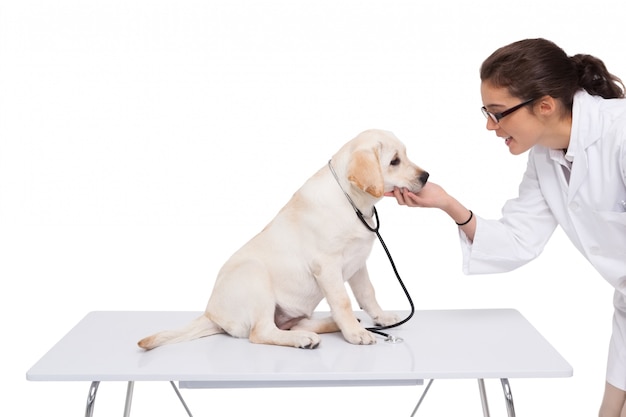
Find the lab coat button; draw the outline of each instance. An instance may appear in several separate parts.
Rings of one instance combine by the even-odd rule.
[[[569,205],[570,210],[574,211],[578,210],[579,206],[578,203],[574,202],[571,202]]]
[[[591,246],[589,250],[590,254],[595,255],[600,255],[601,251],[599,247],[595,246]]]

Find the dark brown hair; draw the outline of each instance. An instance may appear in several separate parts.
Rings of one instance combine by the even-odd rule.
[[[548,95],[561,101],[567,111],[571,112],[574,94],[584,88],[589,94],[600,96],[604,98],[624,98],[624,84],[619,78],[608,72],[606,67],[600,59],[590,55],[579,54],[570,57],[559,47],[551,41],[539,38],[518,41],[498,49],[485,60],[480,69],[480,77],[482,82],[487,81],[497,87],[507,88],[512,96],[526,100]]]

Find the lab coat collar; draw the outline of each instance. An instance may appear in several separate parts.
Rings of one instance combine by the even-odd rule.
[[[574,155],[574,162],[572,166],[571,174],[568,193],[568,202],[572,201],[581,185],[586,181],[588,177],[587,173],[589,168],[586,149],[600,139],[601,126],[600,125],[600,102],[601,98],[592,96],[585,91],[581,90],[575,94],[572,113],[572,124],[570,138],[567,155]]]

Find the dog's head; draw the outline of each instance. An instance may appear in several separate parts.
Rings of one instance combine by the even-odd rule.
[[[347,178],[352,185],[376,198],[382,198],[385,192],[393,191],[393,187],[406,188],[413,192],[419,192],[428,179],[429,174],[418,166],[408,159],[405,146],[393,133],[381,130],[368,130],[360,134],[346,145],[347,163]]]

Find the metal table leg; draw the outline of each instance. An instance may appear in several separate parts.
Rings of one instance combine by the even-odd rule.
[[[412,413],[410,417],[414,417],[424,398],[431,386],[434,380],[432,379],[431,379],[426,387],[423,392],[419,400]]]
[[[93,410],[96,397],[97,391],[100,381],[93,381],[91,384],[88,395],[85,414],[85,417],[92,417],[93,413]]]
[[[130,415],[130,411],[131,407],[134,388],[134,381],[128,381],[126,398],[125,403],[124,413],[123,416],[125,417],[129,417]]]
[[[170,383],[174,390],[180,401],[184,407],[189,417],[193,417],[190,410],[187,405],[175,384],[173,381],[170,381]]]
[[[515,411],[514,406],[513,399],[509,382],[507,378],[502,378],[501,381],[504,393],[506,404],[508,417],[515,417]]]
[[[509,382],[507,378],[501,378],[501,383],[503,388],[507,410],[507,417],[515,417],[515,412],[512,394]],[[485,386],[484,379],[478,379],[479,390],[484,417],[490,417],[490,413],[488,405],[487,396]],[[422,393],[422,394],[410,417],[414,417],[429,389],[433,382],[432,378]]]
[[[100,381],[93,381],[91,384],[88,395],[85,414],[85,417],[92,417],[95,404],[96,396]],[[124,412],[123,416],[128,417],[130,416],[134,387],[134,381],[128,381],[127,389]],[[179,399],[186,411],[189,417],[193,417],[191,412],[179,391],[174,382],[170,380],[170,383]]]
[[[489,417],[490,415],[487,398],[485,386],[484,381],[484,379],[478,379],[478,382],[480,395],[482,407],[484,417]]]

